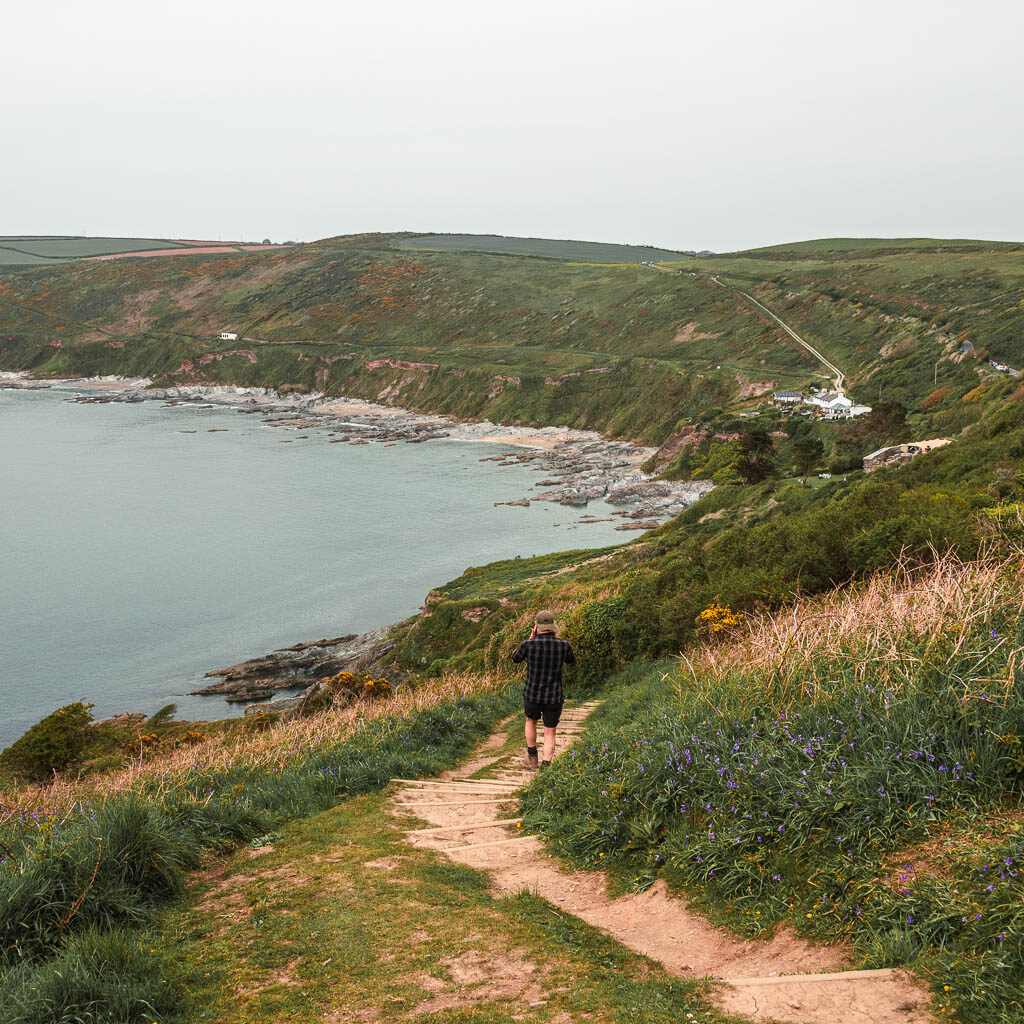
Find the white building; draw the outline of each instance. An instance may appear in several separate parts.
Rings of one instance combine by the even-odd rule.
[[[861,416],[871,412],[871,407],[864,405],[856,405],[842,393],[834,391],[816,393],[804,401],[818,410],[823,418],[831,419],[850,418]]]
[[[775,391],[773,395],[773,401],[782,404],[794,404],[803,401],[803,394],[798,391]]]
[[[219,336],[219,340],[226,341],[237,341],[239,337],[237,333],[227,332],[222,332]]]
[[[826,415],[846,415],[848,410],[853,407],[853,402],[840,392],[829,391],[816,394],[807,399],[807,403],[823,410]]]

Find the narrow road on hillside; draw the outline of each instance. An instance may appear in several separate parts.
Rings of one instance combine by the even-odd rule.
[[[843,383],[846,375],[841,369],[828,359],[817,349],[801,337],[787,324],[771,310],[758,300],[748,293],[724,283],[716,276],[712,275],[710,279],[723,288],[729,288],[744,297],[775,320],[789,336],[821,362],[827,369],[835,375],[834,389],[840,394],[844,393]],[[645,262],[641,265],[666,274],[698,276],[692,272],[670,270],[659,266],[652,262]]]
[[[845,375],[841,369],[825,357],[822,353],[801,337],[787,324],[766,306],[751,295],[739,289],[732,289],[744,297],[771,317],[786,331],[788,335],[825,365],[828,369],[836,375],[834,389],[842,395]],[[730,287],[719,280],[715,275],[710,278],[722,287]]]
[[[715,926],[660,882],[642,892],[610,897],[603,872],[568,870],[546,853],[539,836],[524,833],[516,810],[518,790],[536,777],[523,766],[518,744],[514,755],[507,748],[522,719],[509,719],[460,767],[432,779],[399,779],[391,810],[397,816],[424,821],[428,826],[406,830],[409,845],[433,850],[465,866],[488,872],[495,890],[509,895],[528,890],[605,932],[629,948],[661,963],[668,972],[684,978],[711,977],[716,983],[712,998],[723,1011],[758,1024],[781,1020],[791,1024],[928,1024],[930,1000],[907,972],[900,969],[850,970],[846,949],[807,943],[783,926],[768,940],[738,938]],[[559,732],[559,756],[580,738],[598,701],[567,706]]]

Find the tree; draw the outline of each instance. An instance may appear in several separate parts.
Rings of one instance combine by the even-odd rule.
[[[736,467],[745,483],[751,484],[760,482],[774,474],[776,453],[773,439],[763,427],[751,427],[740,434],[740,456]]]
[[[797,473],[801,476],[805,476],[816,466],[820,464],[824,453],[824,444],[812,431],[797,437],[793,449]]]
[[[861,437],[875,447],[879,447],[889,444],[900,443],[909,440],[905,407],[898,403],[883,400],[873,407],[872,412],[863,417],[857,425]]]

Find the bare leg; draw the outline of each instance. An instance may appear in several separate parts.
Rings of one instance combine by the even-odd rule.
[[[552,728],[544,727],[544,745],[543,760],[548,762],[552,760],[556,744],[556,728]]]
[[[537,721],[526,717],[525,724],[525,737],[527,746],[531,748],[536,747],[537,739]]]

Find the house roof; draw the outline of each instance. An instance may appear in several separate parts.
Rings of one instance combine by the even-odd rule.
[[[875,459],[887,453],[900,450],[902,446],[897,444],[883,447],[871,453],[864,457],[864,461]]]

